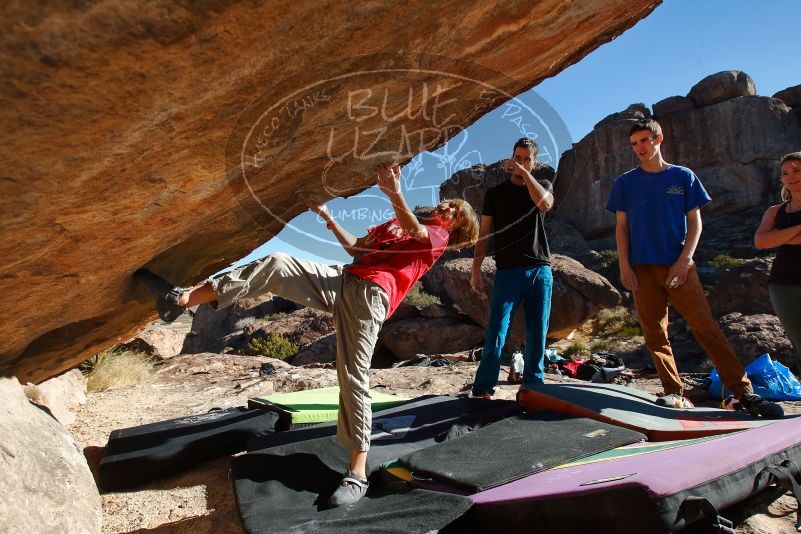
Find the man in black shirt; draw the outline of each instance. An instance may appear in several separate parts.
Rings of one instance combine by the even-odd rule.
[[[529,389],[543,382],[545,344],[551,305],[552,277],[549,248],[544,227],[543,214],[553,207],[552,185],[548,180],[537,181],[531,173],[536,164],[538,146],[531,138],[522,138],[514,144],[513,159],[502,162],[504,170],[511,173],[510,179],[488,190],[485,196],[479,239],[475,247],[470,286],[479,294],[483,293],[483,281],[481,265],[486,255],[488,238],[491,233],[496,241],[494,253],[497,270],[493,286],[484,347],[472,390],[474,396],[491,398],[499,375],[501,354],[514,313],[522,301],[525,310],[526,342],[524,358],[523,389]]]

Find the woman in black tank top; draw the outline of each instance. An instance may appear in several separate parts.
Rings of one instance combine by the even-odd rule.
[[[783,203],[769,208],[766,212],[755,237],[755,247],[762,249],[779,247],[773,263],[768,281],[771,300],[775,311],[795,349],[795,359],[797,370],[801,370],[801,272],[801,151],[786,155],[782,160],[781,165],[782,197]]]

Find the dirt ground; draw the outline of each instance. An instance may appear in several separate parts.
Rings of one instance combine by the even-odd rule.
[[[246,405],[248,398],[267,394],[336,385],[335,370],[329,366],[299,368],[266,358],[231,355],[202,354],[180,356],[163,363],[157,369],[153,383],[109,391],[89,393],[87,401],[80,409],[70,431],[83,449],[95,476],[110,431],[192,414],[204,413],[213,408],[225,408]],[[103,533],[243,533],[236,507],[232,484],[229,478],[229,457],[205,463],[190,472],[128,491],[102,494]],[[411,397],[427,394],[457,394],[469,391],[477,363],[459,362],[447,367],[409,367],[373,370],[371,387],[390,393]],[[750,501],[726,511],[725,515],[736,519],[737,532],[750,534],[794,532],[795,501],[787,495],[771,503],[769,510],[764,502]],[[654,394],[660,390],[657,377],[637,377],[632,385]],[[495,398],[513,399],[518,386],[503,382]],[[260,379],[258,369],[265,360],[274,363],[278,369],[274,375]],[[801,403],[783,403],[786,413],[801,413]],[[566,379],[548,374],[548,381],[561,381]],[[501,377],[505,378],[508,369],[503,367]]]

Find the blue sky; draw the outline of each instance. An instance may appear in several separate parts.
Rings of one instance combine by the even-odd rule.
[[[521,117],[545,117],[539,130],[541,143],[551,147],[551,153],[563,150],[586,135],[600,119],[637,101],[649,105],[669,96],[686,95],[692,86],[707,75],[724,70],[741,70],[751,75],[755,82],[758,94],[769,96],[786,87],[801,84],[801,59],[799,41],[799,1],[789,0],[667,0],[650,15],[617,39],[594,51],[578,63],[542,83],[529,92],[518,96],[518,100],[489,113],[434,154],[422,154],[411,165],[405,179],[409,204],[431,204],[438,185],[454,171],[479,162],[492,163],[508,156],[511,146],[521,133]],[[325,243],[287,227],[274,238],[237,263],[241,264],[275,251],[282,251],[303,258],[330,264],[347,262],[347,255],[331,242]],[[354,197],[332,201],[329,205],[352,233],[359,235],[378,221],[357,218],[355,207],[365,200]],[[321,225],[310,212],[295,218],[290,226],[303,229]],[[541,152],[541,159],[555,167],[558,156]],[[369,202],[380,202],[380,195],[372,188],[361,195],[374,196]],[[554,143],[542,143],[549,135]]]

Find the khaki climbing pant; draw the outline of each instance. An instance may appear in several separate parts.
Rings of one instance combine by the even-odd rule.
[[[380,286],[344,271],[341,266],[329,266],[295,258],[283,253],[275,253],[208,280],[218,297],[216,308],[224,308],[243,298],[251,298],[269,292],[303,305],[333,314],[335,325],[337,374],[340,392],[337,431],[337,439],[351,450],[365,451],[369,449],[372,422],[371,401],[369,390],[369,369],[378,334],[385,318],[389,304],[388,296]]]

